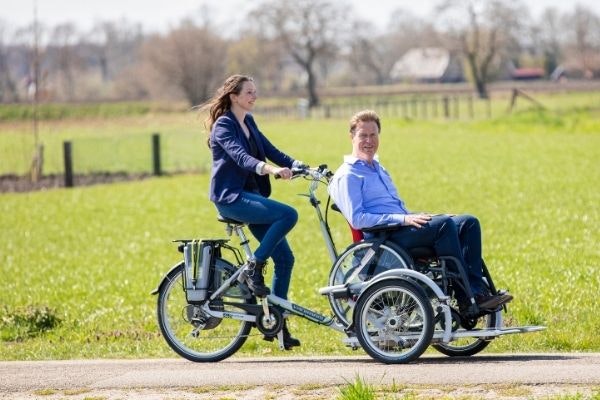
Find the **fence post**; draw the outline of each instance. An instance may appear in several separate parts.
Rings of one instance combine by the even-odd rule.
[[[446,96],[443,97],[443,102],[444,116],[447,120],[448,119],[450,115],[449,110],[449,98]]]
[[[474,113],[473,96],[471,95],[469,95],[468,100],[468,104],[469,116],[472,120],[474,117]]]
[[[72,143],[69,141],[63,141],[63,151],[64,167],[65,187],[70,188],[68,187],[73,187],[73,177],[72,154]]]
[[[156,177],[161,175],[161,169],[160,146],[160,134],[155,132],[152,136],[152,147],[153,169],[153,173]]]

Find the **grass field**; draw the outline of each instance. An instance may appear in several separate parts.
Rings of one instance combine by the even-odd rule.
[[[498,287],[508,288],[516,296],[505,318],[510,325],[544,324],[549,328],[545,332],[499,338],[485,351],[600,351],[600,320],[597,315],[600,257],[600,189],[600,103],[597,96],[591,103],[543,111],[527,110],[489,120],[424,122],[387,117],[383,122],[380,158],[395,180],[410,209],[434,212],[473,213],[483,224],[485,258]],[[224,237],[223,227],[215,220],[215,209],[207,199],[208,175],[199,174],[151,179],[138,182],[20,194],[0,194],[0,270],[4,281],[0,295],[1,359],[57,359],[107,357],[175,357],[159,334],[155,314],[155,298],[148,294],[179,257],[172,239],[186,237]],[[328,314],[328,302],[317,294],[317,288],[325,285],[330,265],[311,206],[298,194],[307,190],[305,181],[274,182],[274,197],[295,206],[301,218],[289,237],[297,257],[290,296],[294,302]],[[256,116],[261,127],[278,146],[311,165],[326,163],[335,168],[350,149],[345,119],[316,120],[266,119]],[[110,137],[152,130],[198,132],[198,121],[188,115],[173,114],[101,120],[56,120],[42,138],[57,141],[70,136],[97,137],[101,131]],[[291,320],[291,331],[303,341],[303,346],[293,354],[350,354],[341,342],[341,335],[296,318]],[[0,158],[12,150],[6,145],[17,141],[23,126],[15,122],[0,124]],[[248,340],[240,355],[280,354],[274,345],[261,341],[258,336]],[[334,235],[339,250],[349,243],[349,231],[339,215],[330,215]],[[190,146],[199,158],[209,156],[201,138]]]

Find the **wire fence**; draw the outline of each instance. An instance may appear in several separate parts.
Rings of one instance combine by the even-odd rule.
[[[126,134],[97,137],[79,137],[68,140],[68,143],[49,143],[44,151],[44,174],[64,174],[66,187],[72,185],[73,179],[69,179],[67,175],[81,175],[98,173],[117,174],[152,174],[156,175],[181,172],[204,172],[210,169],[210,153],[207,149],[204,136],[195,132]],[[347,119],[357,111],[368,108],[376,110],[383,118],[394,117],[418,120],[454,120],[487,119],[506,111],[498,109],[498,103],[493,107],[489,99],[481,100],[469,94],[436,94],[432,93],[398,97],[364,98],[341,98],[336,102],[335,98],[320,106],[309,109],[306,101],[302,99],[295,103],[265,107],[256,107],[255,113],[266,118],[277,117],[301,119],[309,118],[314,119],[342,118]],[[0,162],[0,174],[13,173],[17,175],[27,175],[29,166],[21,157],[4,157]]]

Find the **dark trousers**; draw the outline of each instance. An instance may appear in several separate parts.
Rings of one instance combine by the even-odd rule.
[[[435,215],[427,224],[420,228],[409,226],[403,227],[392,233],[390,239],[405,249],[417,247],[433,247],[438,256],[452,256],[459,260],[465,269],[469,280],[469,284],[474,295],[484,293],[482,278],[482,256],[481,229],[478,219],[470,215],[459,215],[455,216],[441,215]]]

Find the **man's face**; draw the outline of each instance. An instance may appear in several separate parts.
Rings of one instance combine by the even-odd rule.
[[[353,137],[352,135],[353,155],[361,160],[371,163],[378,149],[379,141],[379,130],[377,124],[373,121],[359,121],[357,125]]]

